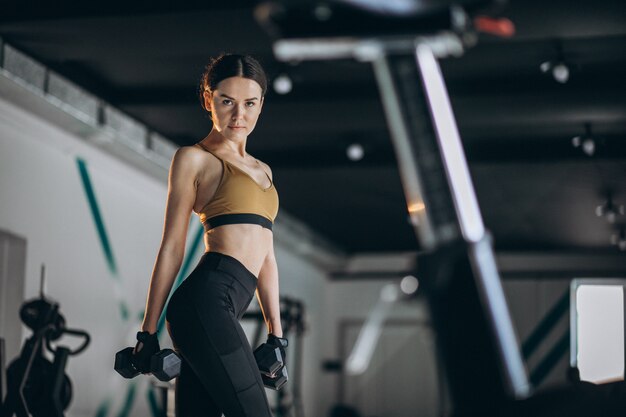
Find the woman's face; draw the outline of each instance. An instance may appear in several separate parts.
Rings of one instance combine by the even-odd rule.
[[[228,139],[245,139],[253,130],[260,114],[263,102],[262,89],[256,81],[241,77],[231,77],[220,81],[214,91],[204,93],[205,105],[211,112],[214,128]]]

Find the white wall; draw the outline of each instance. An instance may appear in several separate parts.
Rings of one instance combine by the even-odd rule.
[[[440,398],[439,380],[436,372],[434,336],[430,328],[429,317],[425,300],[419,299],[410,303],[399,303],[390,310],[389,319],[391,325],[387,336],[400,341],[405,339],[414,344],[413,348],[387,351],[379,346],[376,350],[372,367],[377,367],[376,363],[392,364],[400,356],[406,367],[390,376],[380,372],[372,372],[377,381],[366,381],[348,378],[347,383],[359,385],[348,389],[345,400],[359,410],[364,417],[384,415],[403,415],[438,416],[441,409],[450,411],[449,397]],[[358,324],[365,320],[378,299],[382,288],[390,282],[400,281],[380,278],[364,280],[332,281],[326,287],[327,313],[326,325],[333,331],[324,347],[325,358],[340,358],[340,324],[348,322]],[[521,278],[503,280],[503,286],[515,330],[521,345],[568,288],[569,279],[553,279]],[[393,414],[397,410],[402,410],[404,404],[387,405],[382,398],[377,402],[372,399],[379,393],[368,391],[374,382],[382,392],[391,386],[411,393],[415,414]],[[569,316],[567,311],[526,363],[528,371],[532,371],[559,339],[568,330]],[[565,353],[539,388],[565,383],[569,356]],[[320,375],[323,388],[323,397],[337,399],[341,376],[336,373],[325,373]],[[396,323],[407,321],[413,322],[419,338],[412,337],[411,328],[399,329]],[[355,390],[370,393],[364,397],[350,396]],[[388,414],[382,414],[377,411],[385,407],[391,407]],[[346,338],[352,341],[355,336],[350,333]],[[353,334],[355,325],[347,330]],[[334,404],[335,400],[325,403],[330,405]]]
[[[388,311],[386,329],[382,334],[383,339],[374,351],[374,357],[367,372],[359,377],[347,377],[345,381],[343,401],[359,410],[363,416],[402,416],[407,415],[436,416],[438,409],[438,386],[434,353],[434,341],[425,304],[422,300],[408,302],[400,302],[390,307]],[[351,352],[356,335],[378,301],[383,286],[400,280],[374,279],[329,282],[326,289],[328,341],[323,348],[327,359],[344,359]],[[324,389],[322,397],[331,398],[323,415],[338,401],[341,378],[340,373],[326,373],[319,375]],[[387,402],[391,394],[385,390],[400,390],[404,395],[395,404]],[[412,406],[414,413],[402,414],[408,406]],[[384,371],[384,367],[400,371],[389,373]]]
[[[134,343],[134,333],[138,330],[148,285],[161,237],[166,194],[166,184],[124,163],[84,141],[0,98],[0,228],[27,238],[25,299],[33,298],[38,294],[40,265],[45,262],[47,273],[47,295],[59,302],[68,327],[88,330],[93,341],[85,352],[69,359],[67,371],[74,385],[73,400],[67,415],[71,417],[94,416],[98,407],[109,401],[109,415],[117,415],[131,384],[138,384],[131,416],[150,416],[145,396],[150,378],[142,377],[127,382],[112,370],[115,351]],[[305,337],[305,351],[307,356],[303,386],[307,416],[319,415],[316,393],[319,389],[315,375],[321,342],[319,321],[323,313],[324,275],[322,271],[278,244],[276,249],[283,292],[306,302],[311,331]],[[109,270],[77,167],[77,157],[85,160],[118,271],[116,275]],[[120,316],[118,305],[119,297],[126,298],[131,311],[131,321],[125,322]],[[194,235],[201,223],[193,216],[189,237]],[[78,340],[67,336],[60,343],[75,346]],[[200,244],[193,255],[197,259],[204,249]],[[30,331],[24,327],[23,339],[30,336]],[[170,343],[164,335],[162,344],[166,347]],[[187,251],[195,249],[188,244]]]
[[[88,330],[93,342],[84,353],[69,360],[68,373],[74,384],[72,415],[93,415],[96,406],[109,394],[120,394],[125,391],[126,380],[113,379],[112,359],[116,350],[130,343],[129,335],[137,324],[137,320],[127,325],[120,319],[113,289],[114,280],[108,270],[76,164],[77,156],[86,160],[101,212],[119,270],[120,284],[136,316],[141,307],[160,237],[159,223],[163,216],[165,186],[104,154],[55,127],[3,101],[0,105],[0,191],[3,197],[0,201],[0,223],[3,228],[26,238],[28,243],[25,291],[25,299],[33,298],[38,294],[40,264],[45,263],[47,274],[47,295],[60,302],[68,327]],[[75,340],[68,338],[62,342],[76,347]],[[30,337],[30,331],[24,331],[23,336]]]

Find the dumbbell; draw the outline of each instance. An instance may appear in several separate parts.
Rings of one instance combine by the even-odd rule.
[[[254,352],[254,356],[262,376],[263,382],[266,387],[277,390],[281,388],[286,383],[288,379],[287,369],[284,365],[283,359],[279,347],[269,345],[266,343],[262,343]]]
[[[274,377],[270,377],[262,373],[261,376],[265,387],[275,390],[280,390],[284,384],[288,381],[288,376],[287,369],[284,365]]]
[[[254,356],[261,373],[269,377],[274,377],[277,373],[284,365],[283,359],[279,347],[268,345],[267,343],[263,343],[253,351]]]
[[[181,359],[176,352],[171,349],[163,349],[151,356],[150,363],[150,372],[161,381],[168,381],[176,377],[180,374],[181,364]],[[129,379],[136,376],[140,373],[132,363],[133,347],[128,347],[116,353],[114,369],[122,376]]]

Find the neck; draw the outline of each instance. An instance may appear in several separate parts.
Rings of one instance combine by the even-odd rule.
[[[213,149],[220,149],[226,152],[236,154],[242,158],[246,157],[246,146],[247,138],[239,140],[235,139],[227,138],[214,128],[211,131],[203,141]]]

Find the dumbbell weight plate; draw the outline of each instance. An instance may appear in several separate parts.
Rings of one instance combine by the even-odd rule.
[[[288,380],[288,375],[286,367],[282,367],[276,376],[272,378],[265,375],[261,374],[264,386],[271,389],[275,390],[279,390],[285,385]]]
[[[133,378],[139,374],[139,373],[134,367],[131,360],[134,347],[128,347],[124,349],[117,352],[115,356],[115,360],[114,369],[122,376],[129,379]]]
[[[260,371],[264,375],[270,377],[276,375],[283,366],[283,361],[282,356],[278,347],[273,346],[263,343],[253,351],[254,356]]]
[[[180,374],[181,366],[181,359],[176,352],[171,349],[163,349],[151,357],[151,370],[152,374],[162,381],[168,381],[176,377]]]

